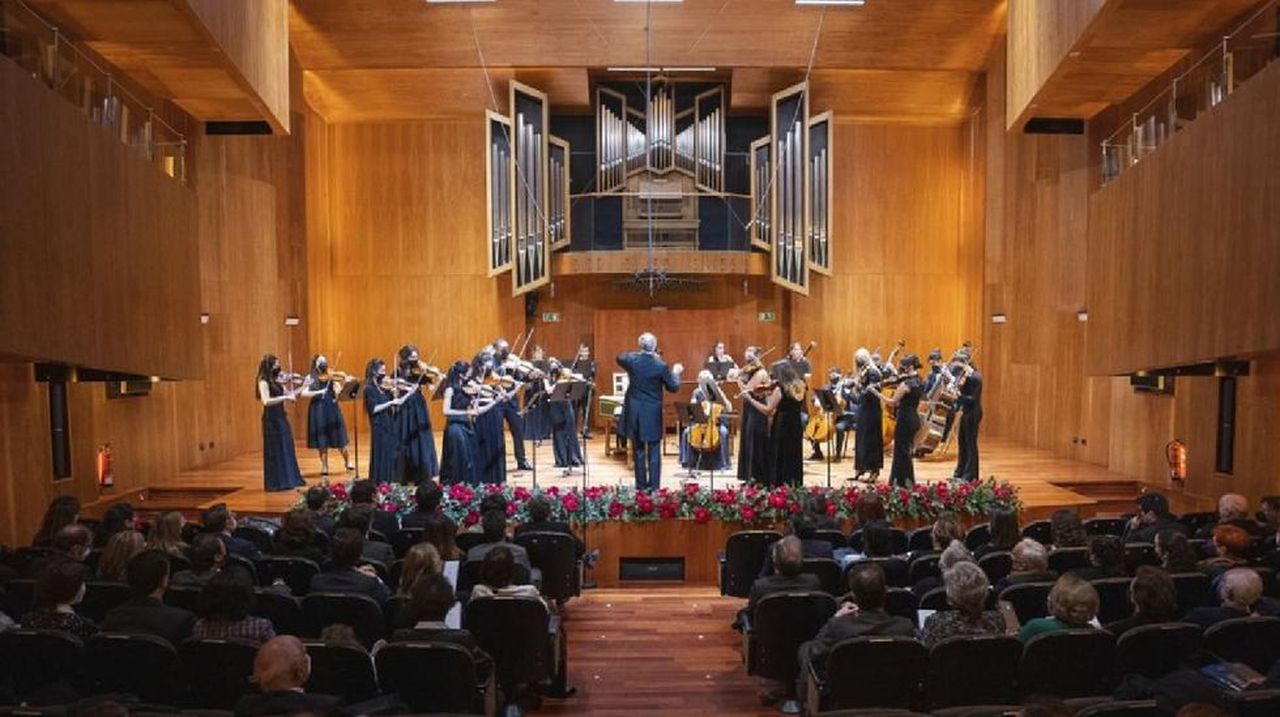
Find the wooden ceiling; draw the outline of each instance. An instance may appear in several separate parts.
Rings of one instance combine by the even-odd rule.
[[[306,100],[332,122],[471,116],[493,104],[489,83],[500,107],[505,107],[506,80],[515,77],[547,91],[556,110],[587,111],[591,72],[614,66],[714,67],[730,80],[733,110],[764,108],[771,93],[802,76],[813,52],[815,99],[843,116],[926,122],[955,122],[971,114],[974,88],[993,46],[1005,31],[1005,0],[870,0],[862,7],[796,6],[792,0],[685,0],[679,3],[620,3],[609,0],[500,0],[483,4],[443,5],[414,0],[291,0],[290,43],[305,72]]]

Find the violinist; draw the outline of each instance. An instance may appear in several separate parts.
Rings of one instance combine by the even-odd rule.
[[[256,396],[263,405],[262,422],[264,473],[264,490],[269,491],[289,490],[305,484],[297,462],[293,438],[284,404],[296,401],[297,391],[293,384],[301,378],[291,374],[283,374],[278,357],[267,353],[261,360],[257,371],[256,384]]]
[[[714,344],[712,354],[706,358],[703,369],[709,371],[716,382],[722,382],[728,379],[730,370],[737,368],[737,364],[732,357],[728,355],[723,341],[718,341]]]
[[[465,483],[477,486],[480,481],[476,468],[477,440],[475,420],[488,412],[497,405],[495,391],[482,391],[477,384],[468,384],[471,372],[471,365],[464,361],[458,360],[451,366],[444,381],[442,400],[446,426],[442,445],[441,480],[442,484]]]
[[[773,416],[769,434],[769,451],[774,459],[770,479],[771,485],[803,485],[803,439],[804,423],[802,417],[805,405],[806,383],[788,361],[778,368],[776,375],[776,385],[763,404],[749,394],[745,397],[756,409]]]
[[[971,353],[963,349],[956,353],[951,362],[951,372],[956,380],[956,387],[959,393],[957,408],[961,411],[958,430],[958,457],[954,475],[954,479],[972,482],[980,478],[977,438],[980,423],[983,417],[982,402],[982,375],[973,367]]]
[[[680,434],[679,455],[682,467],[692,471],[712,463],[711,470],[722,471],[730,467],[729,435],[728,420],[723,414],[726,402],[717,385],[712,371],[705,369],[698,374],[698,387],[692,391],[691,401],[700,405],[709,422],[714,424],[714,429],[709,425],[686,426]]]
[[[409,387],[410,393],[402,408],[396,412],[399,422],[401,446],[402,476],[404,482],[416,484],[434,477],[439,473],[438,462],[427,400],[421,389],[430,386],[431,376],[430,368],[420,360],[418,348],[413,345],[405,345],[398,351],[399,363],[397,378]]]
[[[772,382],[761,362],[761,349],[757,346],[748,346],[744,353],[744,361],[737,378],[743,401],[737,472],[740,482],[770,483],[772,471],[772,461],[769,450],[769,413],[760,407],[763,400],[773,389]]]
[[[869,388],[868,392],[874,393],[882,402],[895,409],[894,455],[891,467],[890,484],[896,487],[909,488],[914,485],[914,467],[913,460],[915,437],[920,427],[919,404],[923,394],[923,385],[918,375],[921,363],[915,354],[908,354],[900,360],[898,374],[900,378],[891,396],[886,396],[876,387]]]
[[[396,480],[400,448],[399,427],[396,410],[406,402],[411,394],[407,391],[398,393],[394,390],[393,381],[387,374],[387,368],[384,360],[374,357],[366,365],[363,393],[365,409],[369,419],[371,434],[371,452],[368,477],[375,484],[390,483]]]
[[[553,453],[556,468],[571,468],[581,466],[583,461],[581,447],[577,435],[575,413],[573,401],[548,401],[548,417],[552,434]],[[553,358],[548,361],[548,371],[545,377],[539,380],[544,382],[545,390],[549,395],[558,384],[577,382],[581,382],[582,376],[572,373],[561,365],[559,359]]]
[[[342,454],[347,472],[355,469],[347,449],[348,441],[345,419],[337,400],[347,375],[339,372],[330,372],[327,357],[322,354],[316,354],[312,358],[307,380],[300,393],[301,397],[309,399],[307,430],[307,447],[318,450],[321,462],[321,475],[327,480],[329,473],[328,452],[330,448],[335,448]]]
[[[509,430],[513,444],[513,451],[516,461],[516,470],[521,471],[531,470],[525,451],[523,418],[517,401],[503,401],[497,410],[501,421],[505,422]],[[517,368],[518,360],[512,356],[509,342],[504,338],[498,338],[492,344],[490,352],[492,366],[490,374],[496,376],[506,376],[510,374],[522,380],[530,377],[526,375],[520,375]]]
[[[770,371],[776,379],[779,369],[783,366],[790,366],[795,374],[807,385],[812,377],[812,366],[806,356],[807,350],[800,342],[792,342],[789,347],[787,356],[773,364]]]
[[[505,438],[503,428],[503,418],[508,406],[514,403],[514,393],[495,382],[496,351],[492,346],[486,346],[473,359],[465,389],[485,397],[491,397],[494,403],[492,409],[476,416],[473,426],[476,438],[474,463],[478,482],[488,484],[503,484],[506,480]],[[515,420],[521,419],[517,411]]]
[[[855,380],[851,390],[856,406],[855,439],[855,467],[854,480],[861,480],[864,475],[869,474],[869,481],[874,483],[883,467],[884,440],[882,433],[882,410],[878,393],[869,389],[880,384],[882,375],[872,354],[865,348],[859,348],[855,353]]]
[[[591,405],[595,390],[595,381],[597,373],[597,364],[591,357],[591,348],[585,343],[580,343],[576,357],[569,367],[569,371],[580,376],[588,385],[582,398],[574,404],[575,418],[581,420],[581,434],[584,439],[591,439]]]

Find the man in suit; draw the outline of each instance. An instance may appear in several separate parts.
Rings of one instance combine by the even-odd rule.
[[[581,430],[584,439],[591,439],[591,412],[592,400],[595,390],[595,380],[597,372],[597,364],[591,357],[590,347],[585,343],[580,343],[577,355],[570,365],[568,370],[582,376],[587,384],[586,391],[582,399],[574,405],[575,419],[581,421]]]
[[[366,595],[378,602],[380,606],[385,605],[390,595],[389,589],[377,576],[376,570],[369,566],[358,566],[364,550],[364,535],[355,528],[341,527],[335,531],[332,547],[332,562],[329,570],[314,576],[311,581],[310,592],[322,592],[353,593]]]
[[[205,512],[202,518],[204,532],[220,536],[229,555],[237,555],[252,561],[256,561],[262,558],[261,552],[251,541],[238,537],[233,534],[237,526],[237,517],[224,506],[217,506]]]
[[[71,523],[58,530],[50,544],[51,552],[44,556],[31,561],[26,567],[26,578],[35,579],[48,566],[68,561],[82,564],[93,549],[94,536],[86,526],[78,523]]]
[[[482,515],[481,522],[485,541],[467,551],[466,562],[482,562],[489,552],[495,548],[501,546],[511,550],[514,562],[523,566],[532,572],[532,567],[526,549],[507,540],[506,532],[507,522],[505,511],[497,510],[489,510]]]
[[[802,547],[801,559],[810,558],[834,558],[834,552],[830,541],[816,539],[816,525],[815,518],[809,514],[803,513],[793,516],[790,522],[791,535],[798,539]],[[769,576],[774,574],[776,567],[772,550],[767,556],[762,567],[761,576]]]
[[[516,460],[517,470],[522,471],[529,471],[531,467],[526,458],[523,429],[523,418],[517,401],[512,400],[502,402],[497,408],[508,428],[512,439],[512,453]],[[504,338],[498,338],[492,343],[493,353],[493,365],[494,373],[500,376],[508,373],[507,363],[511,353],[510,343]]]
[[[1138,497],[1136,514],[1126,524],[1122,539],[1126,543],[1154,543],[1156,535],[1162,531],[1169,530],[1186,535],[1188,531],[1187,527],[1170,515],[1168,499],[1163,495],[1155,493],[1147,493]]]
[[[353,482],[350,492],[350,500],[353,506],[358,505],[368,505],[371,509],[371,528],[377,531],[389,540],[400,530],[400,520],[397,513],[383,510],[376,506],[377,489],[371,480],[365,479]]]
[[[158,550],[147,550],[137,555],[129,561],[126,570],[126,578],[132,595],[129,600],[109,611],[100,628],[105,632],[123,632],[149,634],[164,638],[176,647],[190,636],[195,622],[195,616],[190,612],[164,604],[162,600],[169,583],[170,567],[167,554]]]
[[[847,579],[854,599],[854,603],[845,603],[821,629],[813,640],[802,644],[798,653],[800,665],[798,694],[803,694],[808,667],[812,663],[819,675],[825,674],[827,660],[834,646],[845,639],[868,636],[896,636],[915,637],[915,628],[911,621],[905,618],[889,615],[884,609],[887,591],[884,570],[876,563],[861,563],[850,569]]]
[[[670,368],[657,354],[657,339],[652,333],[646,332],[639,337],[639,351],[619,355],[616,362],[627,372],[629,381],[624,400],[621,434],[633,442],[633,452],[636,488],[644,490],[658,490],[661,480],[661,441],[664,429],[662,419],[662,391],[674,392],[678,390],[683,367],[679,362]]]
[[[552,508],[550,500],[543,495],[538,495],[529,500],[528,507],[530,520],[518,526],[515,531],[515,536],[530,532],[542,532],[561,533],[573,537],[576,548],[575,553],[577,557],[581,558],[584,552],[584,544],[572,531],[568,523],[550,520]]]
[[[196,536],[188,553],[191,564],[191,568],[174,573],[169,584],[174,587],[190,587],[203,588],[224,566],[227,556],[226,548],[219,536],[205,533]]]
[[[388,567],[395,559],[394,550],[389,543],[378,540],[372,540],[369,536],[373,513],[372,505],[354,505],[342,514],[339,526],[352,528],[360,532],[365,539],[362,554],[362,559],[376,561]]]
[[[266,642],[259,648],[254,661],[253,678],[261,693],[244,695],[235,706],[236,717],[256,717],[264,715],[291,714],[334,715],[345,714],[341,709],[342,699],[336,696],[307,694],[303,689],[311,674],[311,662],[304,645],[294,636],[278,636]]]
[[[804,549],[801,539],[794,534],[789,535],[774,543],[770,549],[770,561],[775,570],[767,576],[757,578],[752,585],[746,606],[739,612],[734,628],[739,630],[752,619],[756,607],[762,599],[770,595],[789,592],[818,591],[822,589],[816,574],[801,572],[804,566]]]
[[[424,529],[440,520],[443,516],[440,510],[443,494],[441,487],[433,481],[425,481],[419,484],[415,492],[416,511],[403,517],[401,521],[402,528]]]

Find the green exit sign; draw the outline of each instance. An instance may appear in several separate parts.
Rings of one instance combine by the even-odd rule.
[[[542,322],[553,323],[560,322],[561,318],[559,312],[542,312]]]
[[[771,311],[762,311],[758,313],[758,320],[761,322],[775,322],[777,318],[776,312]]]

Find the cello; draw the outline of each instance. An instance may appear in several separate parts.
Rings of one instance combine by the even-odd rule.
[[[700,453],[714,453],[720,451],[721,441],[719,423],[728,401],[709,371],[704,369],[699,373],[698,380],[699,387],[703,392],[705,397],[703,402],[706,407],[707,420],[690,426],[689,443],[691,448]]]

